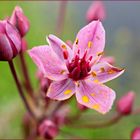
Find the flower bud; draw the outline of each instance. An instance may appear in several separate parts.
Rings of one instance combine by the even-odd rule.
[[[56,137],[58,133],[58,127],[50,120],[44,120],[40,125],[38,130],[41,137],[42,136],[44,138],[48,139],[52,139]]]
[[[49,80],[49,79],[44,77],[43,73],[39,70],[38,70],[36,74],[36,76],[39,80],[40,87],[43,92],[46,93],[51,82],[51,80]],[[47,95],[43,96],[46,97],[46,96]]]
[[[22,9],[20,8],[22,7],[16,6],[14,10],[10,19],[10,22],[15,26],[16,26],[20,33],[22,37],[26,35],[26,34],[29,30],[30,24],[29,26],[29,22],[27,18],[24,14]]]
[[[21,37],[19,33],[15,27],[13,25],[8,22],[8,20],[2,20],[4,21],[0,21],[0,60],[3,61],[9,61],[17,55],[21,50]]]
[[[132,111],[133,104],[135,95],[135,93],[131,91],[129,92],[118,100],[117,102],[117,106],[115,107],[117,107],[117,111],[122,115],[127,115],[131,113]]]
[[[131,136],[131,140],[140,140],[140,127],[136,127],[138,128],[135,128],[132,132]]]
[[[96,1],[94,2],[93,2],[91,6],[89,8],[87,12],[86,17],[87,21],[90,22],[94,20],[104,20],[106,15],[104,6],[102,1]]]
[[[68,119],[68,116],[70,112],[70,107],[67,105],[66,105],[62,107],[57,111],[56,112],[54,115],[54,119],[53,119],[55,123],[59,126],[61,126],[67,123]]]

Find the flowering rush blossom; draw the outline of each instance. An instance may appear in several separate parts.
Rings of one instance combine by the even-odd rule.
[[[125,69],[121,69],[114,67],[106,62],[100,62],[100,59],[103,53],[105,45],[105,31],[100,21],[93,21],[78,32],[77,36],[73,45],[72,49],[65,43],[55,36],[50,34],[47,38],[49,45],[44,45],[32,48],[28,52],[30,56],[38,67],[44,74],[44,76],[52,80],[53,80],[47,92],[47,96],[52,99],[59,100],[65,100],[69,98],[74,94],[76,95],[76,98],[79,103],[89,108],[97,110],[99,112],[104,114],[110,110],[112,105],[115,98],[115,92],[111,89],[103,84],[104,83],[113,79],[117,77],[123,73]]]

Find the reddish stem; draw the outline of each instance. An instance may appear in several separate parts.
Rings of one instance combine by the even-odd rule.
[[[15,68],[12,60],[8,62],[10,67],[11,72],[15,81],[17,88],[19,92],[20,97],[21,97],[24,104],[26,108],[30,115],[34,118],[36,118],[34,113],[32,111],[27,101],[25,96],[24,95],[21,85],[17,76]]]

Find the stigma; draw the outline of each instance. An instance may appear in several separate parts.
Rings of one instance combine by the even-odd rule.
[[[71,62],[68,63],[67,66],[69,73],[69,78],[73,79],[75,81],[81,80],[87,77],[88,76],[91,69],[90,64],[91,59],[92,61],[92,57],[91,57],[88,59],[86,59],[87,52],[86,50],[82,58],[79,57],[80,50],[78,50],[76,55],[75,56],[71,61]]]

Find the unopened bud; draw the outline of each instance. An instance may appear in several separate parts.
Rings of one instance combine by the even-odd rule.
[[[62,107],[54,114],[54,122],[59,126],[61,126],[67,123],[68,119],[68,116],[70,112],[70,107],[67,105],[66,105]]]
[[[132,132],[131,136],[131,140],[140,140],[140,127],[136,127],[138,128],[135,128]]]
[[[131,91],[129,92],[118,100],[117,102],[117,106],[115,107],[117,107],[117,111],[122,115],[129,115],[132,111],[133,104],[135,95],[135,93]]]
[[[56,137],[58,133],[58,127],[50,120],[44,120],[40,125],[38,130],[41,137],[42,136],[44,138],[48,139],[52,139]]]
[[[39,70],[37,70],[36,75],[37,79],[38,78],[41,90],[45,93],[46,93],[51,82],[51,80],[43,76],[45,75]],[[46,97],[46,95],[43,96]]]
[[[96,1],[94,2],[93,2],[91,6],[89,8],[87,12],[86,17],[87,21],[90,22],[94,20],[104,20],[106,15],[104,6],[102,1]]]
[[[21,50],[21,37],[19,33],[15,27],[10,23],[9,24],[8,20],[2,20],[4,21],[0,21],[0,60],[3,61],[9,61],[17,55]]]
[[[16,26],[20,33],[22,37],[26,35],[26,34],[29,30],[30,24],[29,26],[29,22],[27,18],[24,14],[22,9],[20,8],[22,7],[16,6],[14,10],[10,19],[10,22],[15,26]]]

